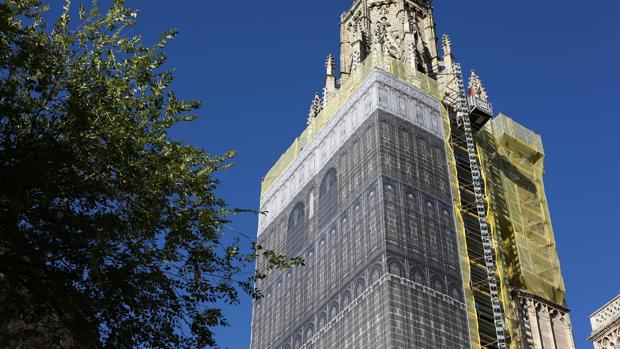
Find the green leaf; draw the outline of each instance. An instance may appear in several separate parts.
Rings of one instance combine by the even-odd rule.
[[[126,8],[123,1],[115,0],[110,10],[101,13],[95,0],[88,7],[78,6],[79,20],[69,26],[71,2],[67,1],[55,22],[39,13],[48,9],[37,0],[9,0],[0,42],[0,107],[3,116],[0,124],[1,174],[0,209],[0,318],[3,322],[0,348],[59,348],[59,343],[71,339],[79,348],[197,348],[215,344],[212,327],[228,323],[217,302],[238,303],[242,291],[259,298],[262,294],[252,283],[285,269],[303,265],[303,260],[282,256],[263,245],[252,244],[250,253],[243,253],[249,247],[237,240],[227,244],[221,242],[231,234],[228,224],[232,215],[253,212],[230,207],[218,195],[217,173],[233,166],[234,150],[217,157],[172,137],[170,130],[176,123],[195,121],[200,101],[178,99],[174,93],[174,71],[163,71],[165,44],[177,35],[176,30],[167,31],[153,47],[146,47],[139,35],[129,37],[125,28],[134,24],[138,11]],[[242,273],[258,259],[265,268],[250,276]],[[26,317],[34,332],[21,325]],[[46,22],[55,24],[53,31],[45,30]]]

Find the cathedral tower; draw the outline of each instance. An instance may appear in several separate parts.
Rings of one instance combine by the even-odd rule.
[[[472,72],[466,84],[448,35],[442,36],[440,57],[431,1],[416,0],[357,0],[341,17],[340,75],[333,55],[327,56],[323,94],[317,93],[311,101],[307,127],[273,166],[262,182],[260,210],[268,213],[259,219],[258,242],[266,248],[286,255],[304,257],[306,266],[273,273],[256,285],[265,296],[254,304],[251,349],[380,349],[385,348],[462,349],[574,349],[569,312],[543,182],[545,154],[540,136],[504,115],[493,116],[493,105],[478,73]],[[265,261],[258,259],[257,270],[264,270]]]

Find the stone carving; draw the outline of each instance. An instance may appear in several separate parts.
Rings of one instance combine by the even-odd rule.
[[[329,54],[327,58],[325,63],[326,71],[325,86],[323,89],[322,107],[325,107],[329,101],[336,93],[337,89],[336,66],[335,59],[333,55]]]
[[[591,315],[590,320],[593,332],[589,339],[594,345],[595,349],[613,349],[620,348],[620,294],[617,297]]]
[[[358,57],[362,61],[373,52],[391,56],[411,65],[413,55],[410,50],[415,48],[415,63],[416,69],[433,76],[438,70],[438,56],[436,38],[430,1],[419,0],[414,2],[403,0],[384,0],[380,1],[356,1],[353,8],[341,16],[341,45],[342,49],[341,62],[341,78],[343,82],[359,67]]]
[[[527,349],[575,349],[575,345],[572,336],[572,326],[568,314],[568,310],[559,305],[554,304],[542,298],[523,290],[516,290],[515,295],[519,309],[519,324],[521,341]]]
[[[468,85],[469,95],[477,98],[483,101],[488,103],[489,101],[488,95],[480,79],[476,73],[472,70]]]
[[[394,38],[391,34],[389,29],[391,25],[385,16],[376,24],[374,32],[373,31],[374,36],[372,41],[377,51],[387,55],[390,55],[396,57],[400,55],[399,49]]]
[[[327,71],[327,75],[335,75],[336,65],[334,56],[331,54],[329,54],[326,60],[325,66],[326,66]]]
[[[444,34],[442,37],[442,48],[444,56],[447,56],[452,54],[452,42],[449,36],[450,35]]]
[[[356,70],[361,64],[361,55],[359,51],[356,51],[352,53],[351,58],[351,70],[352,72]]]
[[[474,107],[486,112],[490,115],[493,115],[493,109],[492,105],[489,101],[488,95],[480,79],[476,73],[473,70],[469,79],[468,90],[468,95],[467,97],[470,107]],[[544,224],[547,222],[543,222],[533,221],[531,216],[529,224],[534,229],[544,229]]]
[[[414,44],[413,42],[409,44],[409,63],[410,67],[416,71],[417,71],[418,67],[418,54]]]
[[[310,107],[310,110],[308,115],[308,119],[307,123],[310,124],[313,118],[315,118],[321,112],[323,108],[323,104],[320,97],[319,93],[316,93]]]
[[[358,12],[349,23],[347,27],[347,29],[351,36],[351,42],[356,42],[354,41],[362,40],[363,35],[363,31],[361,23],[361,14]]]

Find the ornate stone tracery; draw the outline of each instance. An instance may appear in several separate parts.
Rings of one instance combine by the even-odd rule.
[[[323,104],[320,97],[319,93],[316,93],[311,104],[310,109],[308,116],[308,125],[311,121],[313,117],[314,118],[321,112],[323,108]]]
[[[589,339],[594,345],[595,349],[616,349],[620,348],[620,295],[590,316],[590,320],[592,327],[592,334]]]
[[[468,88],[469,90],[469,94],[486,102],[490,102],[489,101],[488,95],[480,79],[476,73],[472,71],[470,76]]]
[[[341,22],[341,79],[344,83],[350,75],[354,72],[370,53],[375,52],[390,56],[408,63],[410,67],[434,77],[439,71],[439,62],[435,27],[432,17],[431,1],[391,0],[380,0],[378,1],[358,1],[350,11],[342,15]]]
[[[518,317],[519,327],[521,331],[518,335],[521,339],[524,349],[575,349],[575,345],[572,337],[572,325],[570,321],[568,309],[550,302],[542,298],[523,290],[517,290],[515,293],[515,301],[518,306]]]

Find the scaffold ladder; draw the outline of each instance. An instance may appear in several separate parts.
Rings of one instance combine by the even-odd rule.
[[[481,174],[469,113],[469,109],[465,91],[464,83],[460,64],[454,63],[453,70],[459,88],[457,107],[457,120],[463,128],[465,132],[467,146],[472,176],[475,199],[479,220],[484,253],[484,258],[487,271],[487,277],[490,291],[492,307],[497,338],[498,348],[502,349],[506,348],[506,339],[504,318],[499,298],[499,288],[493,254],[493,247],[487,219],[487,213],[485,204]]]

